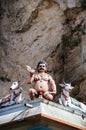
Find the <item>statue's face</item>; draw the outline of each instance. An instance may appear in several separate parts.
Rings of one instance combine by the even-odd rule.
[[[38,69],[39,72],[45,72],[47,69],[45,64],[39,64]]]
[[[12,90],[14,90],[18,88],[18,82],[16,81],[17,82],[13,82],[10,88]]]

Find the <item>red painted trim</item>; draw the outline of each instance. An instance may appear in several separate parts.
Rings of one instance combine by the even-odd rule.
[[[54,118],[50,116],[44,115],[46,114],[41,114],[42,118],[46,118],[52,121],[57,122],[61,124],[75,128],[77,128],[77,130],[86,130],[86,128],[81,127],[77,125],[75,125],[71,123],[65,121],[55,118]]]

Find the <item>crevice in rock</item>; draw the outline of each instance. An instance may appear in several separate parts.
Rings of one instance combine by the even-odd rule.
[[[33,20],[37,18],[38,14],[38,9],[34,10],[29,18],[23,26],[23,27],[15,31],[17,33],[21,33],[25,32],[30,29],[31,25],[32,27]]]
[[[37,6],[34,11],[33,10],[30,16],[26,22],[23,26],[23,27],[15,31],[17,33],[22,33],[28,31],[32,25],[34,20],[38,17],[39,8],[43,3],[45,1],[41,0]]]
[[[0,80],[4,82],[11,82],[11,79],[6,76],[0,76]]]
[[[2,0],[0,0],[0,19],[4,17],[3,16],[5,11],[2,6]]]

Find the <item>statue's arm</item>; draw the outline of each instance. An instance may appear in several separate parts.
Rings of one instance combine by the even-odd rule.
[[[49,82],[51,91],[48,93],[55,94],[56,94],[56,86],[55,82],[51,76],[49,76]]]
[[[32,83],[34,80],[34,74],[30,73],[30,76],[27,82],[28,84],[32,84]]]

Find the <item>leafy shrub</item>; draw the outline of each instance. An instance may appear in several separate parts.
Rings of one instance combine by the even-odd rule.
[[[80,39],[77,37],[76,39],[72,39],[72,36],[69,35],[68,37],[66,34],[63,34],[61,38],[61,40],[64,46],[69,47],[78,46],[80,42]]]
[[[61,40],[64,46],[69,46],[69,36],[68,36],[65,34],[63,34],[61,38]]]
[[[86,10],[86,0],[80,0],[81,4],[81,8],[85,10]]]

